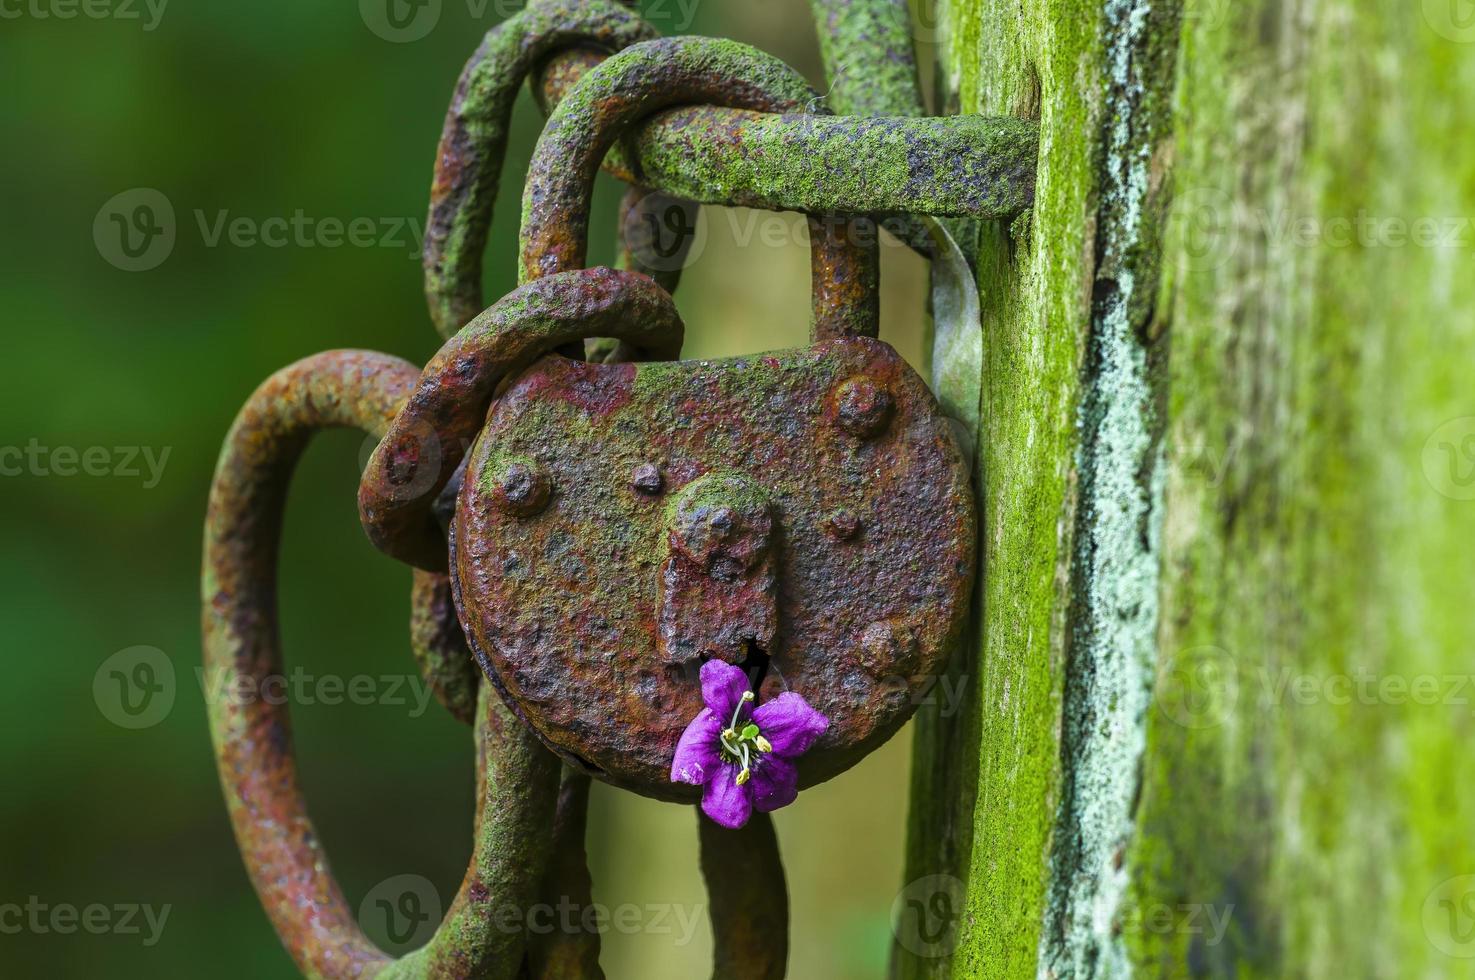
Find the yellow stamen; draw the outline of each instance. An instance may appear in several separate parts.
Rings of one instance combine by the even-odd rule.
[[[749,769],[743,768],[735,779],[736,785],[744,785],[749,779],[751,774]]]
[[[772,751],[772,744],[764,737],[760,735],[755,737],[754,742],[759,751],[764,753],[768,753]]]

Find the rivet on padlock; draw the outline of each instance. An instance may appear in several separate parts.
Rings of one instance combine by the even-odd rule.
[[[504,460],[488,474],[491,478],[492,494],[498,505],[504,512],[514,516],[527,517],[535,515],[546,507],[551,492],[550,479],[542,465],[530,457],[520,456]]]
[[[632,472],[631,485],[638,493],[648,496],[656,496],[660,494],[663,488],[664,480],[659,467],[654,463],[644,462],[637,465]]]
[[[863,439],[871,438],[883,432],[894,410],[894,402],[889,392],[874,380],[863,376],[848,378],[839,386],[835,395],[836,424],[849,433]]]

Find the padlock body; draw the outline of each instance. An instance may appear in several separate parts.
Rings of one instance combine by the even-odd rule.
[[[801,787],[841,773],[896,732],[936,682],[963,624],[973,571],[974,511],[968,472],[949,425],[923,381],[888,344],[870,338],[842,338],[804,348],[723,360],[603,365],[547,356],[532,366],[500,396],[469,456],[453,530],[452,572],[459,612],[480,665],[511,705],[551,748],[601,779],[651,797],[692,802],[701,790],[668,779],[678,737],[703,706],[697,675],[702,661],[714,655],[762,674],[758,702],[795,690],[831,720],[825,736],[798,761]]]

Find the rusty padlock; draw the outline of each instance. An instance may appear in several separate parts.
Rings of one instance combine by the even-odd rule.
[[[781,63],[734,43],[682,37],[634,45],[588,74],[551,117],[533,158],[524,208],[523,285],[471,324],[438,354],[369,464],[359,498],[365,527],[381,549],[425,568],[446,568],[443,540],[430,515],[431,492],[397,496],[395,486],[420,483],[414,471],[434,466],[436,491],[466,458],[448,557],[459,613],[480,665],[517,713],[555,752],[601,779],[651,797],[691,802],[701,791],[670,779],[671,760],[682,731],[703,705],[697,670],[712,657],[743,667],[761,702],[794,690],[829,719],[829,729],[798,763],[801,788],[832,777],[886,740],[909,718],[962,626],[973,573],[974,511],[968,473],[950,426],[922,379],[875,332],[874,284],[856,281],[875,254],[829,235],[814,238],[816,301],[813,343],[807,347],[723,360],[604,364],[577,362],[550,352],[586,336],[617,336],[657,356],[676,357],[682,328],[667,294],[641,274],[582,268],[593,172],[623,126],[670,103],[703,102],[780,112],[800,109],[803,84]]]

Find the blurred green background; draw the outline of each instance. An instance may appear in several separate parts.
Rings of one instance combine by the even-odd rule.
[[[199,675],[198,570],[203,505],[219,444],[238,406],[266,375],[301,356],[336,346],[381,349],[421,363],[439,346],[423,306],[418,249],[433,154],[451,89],[465,59],[509,5],[446,0],[424,36],[396,43],[375,32],[372,5],[265,0],[256,4],[109,1],[84,9],[60,0],[9,0],[0,11],[0,191],[6,233],[0,239],[6,375],[0,390],[1,445],[28,452],[0,481],[7,680],[0,688],[0,904],[169,906],[160,935],[12,930],[0,916],[0,975],[288,977],[295,974],[254,897],[234,846],[211,758]],[[472,793],[471,736],[435,705],[322,703],[293,703],[299,759],[318,826],[352,905],[390,875],[421,874],[448,901],[469,854]],[[883,977],[890,943],[889,908],[900,882],[909,732],[777,817],[793,905],[793,977]],[[412,673],[405,637],[409,573],[372,551],[357,525],[353,499],[363,439],[334,432],[312,445],[293,488],[282,558],[281,601],[288,664],[315,679]],[[692,811],[596,786],[589,834],[598,903],[674,907],[664,929],[643,911],[640,930],[605,934],[603,964],[612,978],[705,976],[711,953]],[[679,299],[689,323],[688,356],[748,352],[804,342],[808,270],[796,216],[707,211],[705,243],[688,270]],[[815,34],[803,5],[783,0],[654,0],[646,11],[662,32],[718,34],[755,43],[818,79]],[[139,645],[157,649],[173,673],[172,708],[147,728],[120,728],[93,681],[110,655]],[[294,218],[374,221],[373,247],[210,243],[220,220]],[[110,217],[142,187],[159,191],[173,209],[174,246],[154,268],[131,272]],[[540,119],[524,96],[486,267],[490,299],[512,286],[516,199]],[[883,334],[916,362],[925,271],[919,259],[886,247]],[[592,259],[610,259],[617,186],[602,187]],[[105,448],[107,476],[68,475],[67,449]],[[696,914],[697,932],[685,937],[680,916]]]

